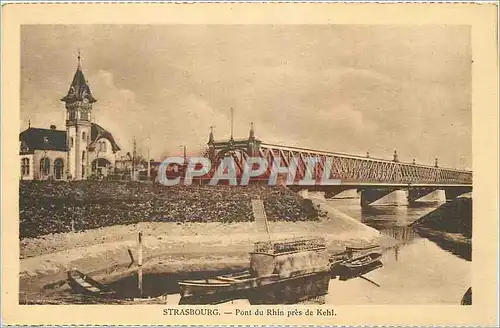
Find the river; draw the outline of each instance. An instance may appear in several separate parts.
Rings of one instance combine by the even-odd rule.
[[[347,281],[331,280],[328,294],[325,298],[325,303],[338,305],[375,304],[460,304],[461,298],[471,284],[471,262],[442,248],[432,241],[421,237],[412,230],[408,225],[417,219],[434,210],[437,207],[375,207],[361,208],[359,201],[347,200],[329,200],[328,202],[336,208],[354,218],[400,241],[399,245],[384,252],[382,259],[383,267],[365,275],[372,282],[359,278],[352,279]]]
[[[397,305],[420,304],[459,304],[464,294],[471,284],[471,262],[428,239],[421,237],[408,225],[421,217],[437,208],[436,206],[421,207],[373,207],[361,208],[358,200],[328,200],[329,204],[353,218],[358,220],[400,241],[397,246],[384,250],[381,259],[383,266],[359,278],[342,281],[338,279],[330,279],[328,295],[303,302],[309,304],[348,305],[365,305],[390,304]],[[178,293],[176,282],[170,276],[154,275],[145,277],[145,285],[152,284],[166,288],[171,292]],[[104,300],[81,299],[67,290],[55,296],[54,301],[68,303],[84,303],[93,302],[100,303]],[[135,290],[136,282],[136,276],[130,276],[116,283],[114,287],[123,289],[127,286]],[[169,303],[179,298],[178,294],[169,296]],[[166,301],[157,299],[151,303],[163,303]]]

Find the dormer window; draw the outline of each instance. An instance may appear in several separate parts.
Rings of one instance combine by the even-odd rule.
[[[107,145],[105,141],[104,140],[99,143],[100,145],[100,151],[102,152],[106,152],[107,150]]]

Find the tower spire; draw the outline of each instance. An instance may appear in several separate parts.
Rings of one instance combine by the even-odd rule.
[[[252,122],[251,121],[251,126],[249,136],[250,139],[254,139],[255,137],[254,127],[254,123]]]
[[[80,49],[78,49],[78,54],[77,58],[78,60],[78,64],[77,69],[80,70],[81,70],[81,56]]]
[[[234,117],[234,110],[235,109],[231,108],[231,134],[230,139],[233,140],[233,133]]]
[[[210,130],[209,139],[208,143],[210,144],[214,142],[213,126],[210,126]]]

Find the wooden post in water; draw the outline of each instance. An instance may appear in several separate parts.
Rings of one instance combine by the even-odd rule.
[[[142,265],[143,256],[142,237],[142,233],[140,230],[138,237],[139,244],[138,259],[138,288],[141,298],[143,295],[143,284]]]

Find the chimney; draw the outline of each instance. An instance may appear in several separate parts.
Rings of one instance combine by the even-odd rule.
[[[56,130],[56,125],[50,125],[50,129],[52,130]]]

